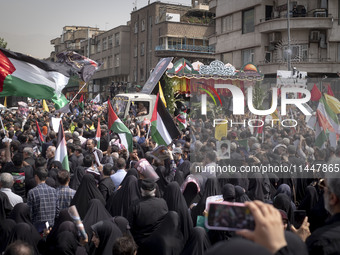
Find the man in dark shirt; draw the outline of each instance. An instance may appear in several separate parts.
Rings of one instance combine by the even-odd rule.
[[[129,207],[128,215],[128,219],[134,239],[139,246],[156,230],[159,225],[163,220],[168,211],[167,205],[164,199],[155,197],[156,185],[154,181],[150,179],[143,179],[141,189],[142,198],[137,201]]]
[[[319,185],[323,190],[324,202],[325,208],[331,215],[330,219],[326,223],[324,226],[317,229],[307,238],[306,242],[310,255],[336,254],[340,254],[340,179],[335,176],[329,176],[325,180],[321,179]]]
[[[98,188],[102,194],[105,200],[107,201],[108,198],[112,195],[115,190],[115,186],[111,178],[110,177],[113,173],[113,165],[111,164],[105,164],[103,168],[103,177],[99,182]]]

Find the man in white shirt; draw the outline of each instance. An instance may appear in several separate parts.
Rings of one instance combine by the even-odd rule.
[[[23,201],[22,197],[17,195],[18,194],[13,193],[11,189],[14,183],[14,181],[13,176],[9,173],[2,173],[0,176],[0,183],[1,187],[0,191],[6,194],[10,202],[10,203],[13,207],[17,204],[19,203],[23,203]]]
[[[114,174],[110,176],[115,186],[115,189],[116,191],[125,177],[127,172],[126,173],[125,167],[126,169],[126,162],[124,158],[119,158],[117,161],[117,165],[118,169]]]

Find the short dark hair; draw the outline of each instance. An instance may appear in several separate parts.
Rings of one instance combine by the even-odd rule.
[[[14,155],[12,161],[15,167],[16,166],[21,166],[23,162],[23,154],[21,153],[17,153],[15,154]]]
[[[57,182],[58,180],[59,184],[63,185],[67,185],[65,184],[69,181],[70,177],[70,173],[67,170],[63,169],[61,170],[59,170],[57,174]]]
[[[118,169],[120,169],[125,168],[126,164],[126,162],[124,158],[119,158],[117,161],[117,165]]]
[[[72,153],[75,151],[75,147],[74,144],[70,143],[67,144],[67,149],[70,149]]]
[[[39,156],[35,161],[35,168],[41,167],[45,166],[47,162],[46,159],[41,156]]]
[[[83,163],[84,167],[91,167],[94,162],[94,160],[92,156],[90,155],[86,155],[83,160]]]
[[[39,167],[35,169],[34,174],[35,175],[39,176],[38,177],[41,181],[45,181],[48,175],[47,171],[45,167]]]
[[[112,253],[112,254],[123,255],[134,255],[138,248],[138,247],[134,240],[131,236],[123,236],[117,239],[116,240],[113,246]]]
[[[105,164],[103,168],[103,174],[107,176],[110,175],[111,175],[111,171],[113,170],[113,165],[111,164]]]

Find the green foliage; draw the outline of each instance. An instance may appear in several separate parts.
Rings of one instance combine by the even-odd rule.
[[[257,82],[255,86],[253,88],[253,105],[255,109],[262,110],[263,108],[263,102],[264,100],[267,96],[267,91],[262,88],[261,87],[261,83],[259,82]]]
[[[176,103],[178,102],[182,102],[182,104],[184,100],[181,97],[180,99],[180,94],[176,93],[175,94],[174,87],[176,82],[179,82],[179,80],[177,79],[170,78],[165,75],[163,77],[165,84],[164,88],[162,85],[162,87],[163,91],[169,113],[173,115],[177,107]]]
[[[1,38],[0,36],[0,48],[6,48],[7,46],[7,42],[3,39],[5,38]]]

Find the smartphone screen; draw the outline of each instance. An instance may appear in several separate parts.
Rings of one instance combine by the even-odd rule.
[[[216,203],[210,203],[208,206],[208,216],[206,220],[206,228],[211,229],[233,231],[237,230],[244,229],[254,230],[255,226],[255,222],[253,217],[250,211],[244,204],[240,203],[222,202]]]
[[[294,211],[294,226],[296,229],[300,228],[302,224],[304,219],[306,216],[306,211],[304,210],[298,210]]]

